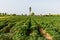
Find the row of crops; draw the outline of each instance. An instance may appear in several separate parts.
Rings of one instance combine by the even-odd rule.
[[[58,16],[47,16],[49,17],[45,16],[9,16],[8,18],[8,16],[5,18],[0,18],[0,40],[48,40],[40,33],[39,29],[42,28],[53,37],[53,40],[60,40],[60,24],[59,26],[60,22],[60,18],[59,20],[60,17]]]
[[[35,16],[31,18],[34,18],[39,25],[47,32],[53,37],[53,40],[60,40],[60,16],[47,16],[49,17],[45,16],[39,16],[41,17],[37,16]]]

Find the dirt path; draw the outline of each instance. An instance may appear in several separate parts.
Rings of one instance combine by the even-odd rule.
[[[41,28],[39,30],[42,35],[48,40],[53,40],[51,35]]]

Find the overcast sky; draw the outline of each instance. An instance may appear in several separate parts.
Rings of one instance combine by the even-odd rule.
[[[60,0],[0,0],[0,12],[13,13],[20,14],[24,13],[22,14],[29,14],[29,9],[30,5],[32,8],[32,12],[35,12],[35,14],[42,14],[55,13],[53,14],[58,13],[60,13]]]

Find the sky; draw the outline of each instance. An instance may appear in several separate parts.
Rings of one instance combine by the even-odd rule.
[[[60,14],[60,0],[0,0],[0,13],[6,13],[4,12],[11,14],[15,13],[16,14],[29,14],[29,8],[31,5],[32,11],[33,12],[36,14],[50,14],[48,13],[55,14]]]

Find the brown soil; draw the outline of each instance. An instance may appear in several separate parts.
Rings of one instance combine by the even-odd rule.
[[[48,40],[52,40],[52,36],[44,30],[42,29],[44,28],[40,28],[39,30],[42,35]]]

